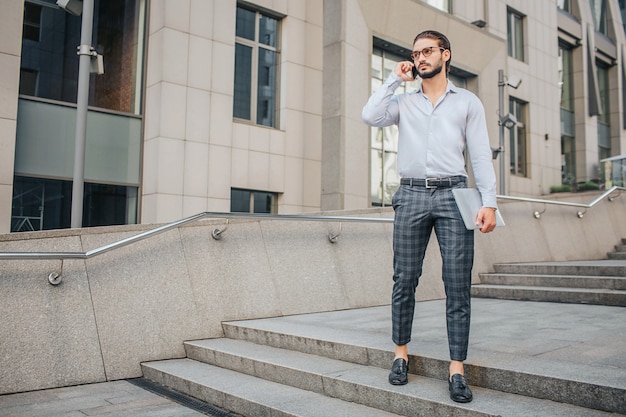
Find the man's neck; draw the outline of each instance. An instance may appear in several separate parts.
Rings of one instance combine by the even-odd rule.
[[[435,77],[422,80],[422,91],[424,95],[428,97],[434,107],[441,96],[446,93],[447,85],[448,81],[446,76],[443,72],[436,75]]]
[[[440,95],[446,90],[448,81],[446,76],[441,72],[432,78],[422,79],[422,91],[427,95],[431,94]]]

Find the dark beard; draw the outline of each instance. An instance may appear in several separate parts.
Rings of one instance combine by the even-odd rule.
[[[423,79],[427,79],[432,78],[441,72],[443,67],[441,66],[437,66],[439,67],[434,68],[429,72],[420,72],[418,71],[419,76]]]

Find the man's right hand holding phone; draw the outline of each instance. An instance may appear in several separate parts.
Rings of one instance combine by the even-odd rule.
[[[406,82],[414,81],[415,79],[413,70],[415,66],[412,62],[408,61],[402,61],[397,63],[394,71],[396,75]]]

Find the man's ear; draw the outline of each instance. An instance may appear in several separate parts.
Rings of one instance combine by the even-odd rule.
[[[446,49],[443,52],[445,59],[446,63],[447,62],[450,60],[451,56],[450,50]]]

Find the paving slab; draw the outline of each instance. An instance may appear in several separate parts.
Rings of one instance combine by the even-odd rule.
[[[127,381],[115,381],[109,382],[21,393],[4,395],[0,395],[0,417],[82,417],[89,416],[112,417],[206,417],[206,415],[143,389]]]

